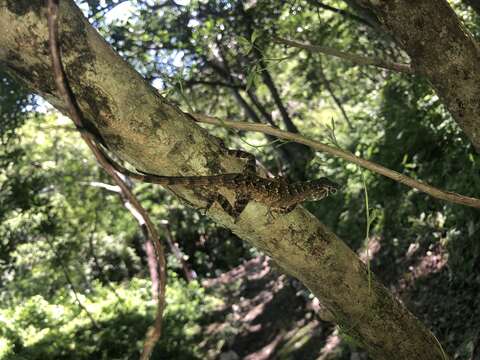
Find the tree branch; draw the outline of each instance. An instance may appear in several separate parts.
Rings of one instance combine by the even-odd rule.
[[[341,15],[345,17],[359,22],[370,27],[374,27],[370,22],[363,18],[359,16],[342,9],[336,8],[329,5],[323,3],[317,0],[308,0],[309,3],[319,8],[321,8]]]
[[[275,37],[271,39],[277,43],[306,50],[312,52],[316,52],[340,58],[351,62],[358,65],[369,65],[378,67],[397,72],[399,72],[411,75],[415,73],[411,66],[407,64],[391,62],[383,59],[365,57],[360,55],[341,51],[334,48],[317,45],[313,45],[292,40],[280,37]]]
[[[273,79],[264,60],[264,56],[257,43],[256,42],[252,48],[252,53],[259,66],[261,76],[266,87],[268,88],[274,102],[279,111],[284,124],[288,131],[298,133],[298,129],[291,119],[290,115],[283,102]],[[252,38],[255,26],[253,17],[249,11],[246,11],[243,3],[239,1],[238,9],[245,22],[248,38]]]
[[[480,56],[480,48],[477,42],[453,10],[448,1],[444,0],[424,0],[415,2],[415,7],[409,0],[385,1],[361,0],[362,6],[374,12],[384,28],[394,35],[397,42],[409,56],[417,74],[425,77],[432,85],[442,102],[465,133],[478,152],[480,152],[480,107],[478,101],[480,97],[480,74],[478,63]]]
[[[95,220],[92,231],[90,233],[89,239],[89,243],[90,253],[93,259],[99,275],[104,282],[107,286],[113,293],[119,301],[123,303],[124,299],[120,296],[116,290],[112,285],[106,274],[105,274],[102,266],[101,265],[95,252],[95,247],[93,242],[93,238],[96,231],[98,220],[97,214],[95,212]],[[108,185],[112,187],[114,186]],[[104,184],[107,185],[109,184]]]
[[[179,247],[177,242],[176,242],[171,230],[168,220],[162,220],[160,223],[164,230],[165,236],[168,244],[172,253],[177,259],[177,260],[182,266],[186,281],[190,282],[197,278],[197,275],[194,270],[191,270],[189,265],[184,258],[184,255]]]
[[[480,199],[475,198],[462,195],[452,192],[439,189],[430,185],[413,179],[405,175],[368,160],[358,157],[347,151],[327,145],[323,143],[309,139],[301,135],[292,133],[268,126],[269,125],[224,120],[201,114],[192,114],[191,116],[199,122],[247,131],[255,131],[275,136],[279,138],[300,143],[315,149],[343,159],[403,184],[416,189],[438,199],[458,204],[476,208],[480,208]]]
[[[158,263],[158,273],[160,280],[160,284],[157,302],[157,312],[154,325],[147,333],[141,358],[143,360],[149,359],[154,347],[161,335],[161,327],[163,312],[165,305],[166,270],[164,249],[159,240],[158,232],[149,217],[147,212],[141,205],[137,198],[133,194],[128,186],[109,163],[100,147],[99,142],[93,133],[86,130],[85,126],[86,122],[66,78],[62,63],[58,41],[58,4],[59,0],[48,0],[48,23],[49,45],[56,87],[66,105],[70,116],[75,125],[80,132],[82,137],[95,156],[98,162],[111,177],[121,190],[122,194],[128,201],[137,214],[137,219],[145,223],[150,239],[154,246]]]

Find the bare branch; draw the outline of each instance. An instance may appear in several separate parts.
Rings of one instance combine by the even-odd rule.
[[[312,52],[316,52],[344,59],[358,65],[369,65],[378,67],[397,72],[399,72],[411,75],[415,73],[411,66],[408,64],[391,62],[383,59],[373,58],[363,56],[338,50],[334,48],[317,45],[313,45],[292,40],[280,37],[274,37],[272,40],[277,43],[303,49]]]
[[[247,131],[255,131],[275,136],[279,138],[300,143],[315,149],[343,159],[408,186],[414,188],[431,196],[446,201],[476,208],[480,208],[480,199],[463,195],[453,192],[442,190],[425,183],[415,180],[405,175],[368,160],[358,157],[347,151],[327,145],[323,143],[309,139],[301,135],[292,133],[268,126],[264,124],[256,124],[244,122],[232,121],[224,120],[201,114],[191,114],[191,116],[199,122]]]
[[[165,236],[168,244],[173,254],[181,264],[184,272],[185,278],[187,282],[191,282],[193,280],[197,277],[195,271],[191,270],[187,262],[185,261],[184,256],[177,243],[173,235],[168,221],[162,220],[160,223],[164,230]]]

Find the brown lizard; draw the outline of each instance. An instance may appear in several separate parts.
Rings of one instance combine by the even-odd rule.
[[[180,185],[192,188],[207,187],[207,211],[216,202],[220,204],[236,221],[250,200],[262,203],[268,206],[269,212],[274,211],[282,213],[287,213],[293,210],[297,204],[307,201],[318,201],[337,191],[339,185],[324,177],[316,180],[290,183],[286,177],[270,178],[263,178],[256,174],[255,158],[252,154],[238,150],[224,149],[228,154],[239,158],[246,159],[246,166],[243,173],[232,173],[203,176],[164,176],[145,173],[138,174],[127,170],[111,159],[111,164],[119,172],[142,181],[166,186],[175,185]],[[233,207],[223,195],[217,192],[222,187],[234,191],[236,195]]]
[[[304,182],[289,183],[287,179],[283,177],[279,178],[263,178],[255,174],[249,173],[232,173],[226,174],[207,176],[189,176],[181,177],[144,174],[143,181],[164,185],[182,185],[193,188],[205,186],[210,190],[222,187],[235,191],[236,195],[235,202],[233,206],[220,194],[216,193],[210,200],[207,206],[207,210],[216,200],[223,207],[225,211],[235,218],[239,216],[250,200],[262,203],[268,206],[269,210],[283,213],[287,213],[293,210],[297,204],[307,201],[318,201],[337,191],[338,185],[325,177],[315,180]]]

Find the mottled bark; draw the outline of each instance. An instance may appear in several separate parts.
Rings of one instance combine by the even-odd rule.
[[[87,22],[72,1],[62,0],[61,5],[61,47],[67,75],[80,105],[92,128],[97,130],[111,151],[140,170],[151,173],[170,175],[200,175],[242,171],[244,164],[239,159],[225,155],[216,140],[173,105],[163,98],[126,63],[111,48]],[[350,249],[315,217],[300,207],[288,214],[269,221],[266,206],[252,201],[247,207],[236,224],[218,205],[207,211],[211,218],[269,255],[284,269],[304,283],[329,309],[346,332],[368,351],[373,359],[443,359],[438,345],[432,334],[374,278],[370,289],[367,268]],[[54,85],[48,50],[45,2],[41,0],[0,0],[0,63],[12,74],[59,109],[65,110]],[[198,209],[206,204],[202,190],[171,187],[172,192]],[[231,200],[233,193],[221,188],[222,193]]]
[[[410,55],[413,68],[417,73],[426,77],[434,88],[444,104],[475,147],[480,152],[480,48],[468,31],[445,0],[424,0],[420,1],[404,0],[357,0],[366,7],[375,12],[385,28],[389,30],[398,43]]]

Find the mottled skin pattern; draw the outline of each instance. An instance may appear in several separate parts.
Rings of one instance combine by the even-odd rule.
[[[209,193],[208,198],[207,211],[216,200],[226,212],[237,219],[250,200],[262,203],[268,206],[270,211],[276,211],[282,213],[287,213],[293,210],[297,204],[307,201],[318,201],[337,191],[339,186],[325,177],[313,181],[290,183],[285,177],[273,178],[262,178],[256,174],[255,163],[255,156],[239,150],[225,150],[231,155],[247,160],[246,167],[243,173],[234,173],[206,176],[164,176],[144,174],[144,181],[164,185],[182,185],[193,188],[202,187],[207,188]],[[235,202],[233,206],[219,193],[214,191],[221,187],[233,190],[236,194]]]

